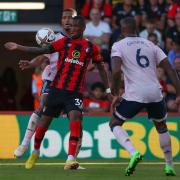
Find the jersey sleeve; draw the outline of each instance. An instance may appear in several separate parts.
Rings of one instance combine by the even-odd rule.
[[[103,60],[101,55],[100,50],[97,46],[98,45],[93,45],[92,56],[92,62],[94,63],[98,63],[103,61],[101,60]]]
[[[60,39],[52,43],[51,46],[54,50],[56,52],[60,51],[60,48],[61,50],[64,46],[64,38],[62,39]]]
[[[121,52],[119,46],[119,44],[118,43],[114,43],[111,50],[111,58],[114,57],[120,57],[121,58],[122,57]]]
[[[155,53],[156,61],[157,65],[163,60],[168,57],[166,55],[158,46],[155,46]]]

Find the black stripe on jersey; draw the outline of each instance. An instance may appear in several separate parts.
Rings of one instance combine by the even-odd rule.
[[[90,48],[89,49],[89,52],[85,54],[87,55],[84,57],[85,61],[84,62],[84,66],[81,67],[79,77],[77,80],[76,84],[75,91],[77,91],[82,87],[80,87],[83,76],[84,72],[85,74],[86,66],[88,62],[86,59],[88,58],[88,55],[89,57],[92,52],[93,46],[93,44],[92,43],[88,41],[88,45],[86,49]]]
[[[73,72],[76,66],[74,63],[71,63],[69,69],[67,76],[65,78],[63,85],[62,84],[63,89],[67,88],[69,82],[70,83],[71,83],[71,79],[73,74]],[[82,45],[78,44],[72,49],[72,52],[77,50],[77,51],[81,52]]]
[[[69,48],[69,44],[71,40],[72,39],[69,38],[65,39],[64,46],[64,54],[63,58],[60,58],[62,62],[61,61],[61,65],[58,70],[55,77],[53,82],[53,86],[56,87],[58,83],[60,77],[60,73],[61,74],[63,69],[65,65],[65,61],[64,60],[66,57],[68,53]]]

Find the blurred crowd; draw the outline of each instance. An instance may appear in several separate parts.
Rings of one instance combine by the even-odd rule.
[[[128,17],[134,17],[138,28],[137,34],[141,37],[148,39],[158,46],[167,54],[169,62],[176,70],[180,78],[180,0],[85,0],[83,5],[79,5],[79,13],[85,17],[87,21],[87,26],[84,35],[86,37],[91,41],[95,43],[100,47],[102,55],[108,67],[106,69],[110,71],[111,69],[111,60],[109,56],[112,44],[122,38],[120,30],[120,22],[123,18]],[[162,90],[166,101],[168,110],[172,112],[180,112],[180,105],[175,104],[176,95],[176,91],[169,78],[166,74],[162,68],[158,68],[157,75],[162,86]],[[94,78],[99,76],[94,72],[88,72],[87,77],[87,85],[92,84],[93,88]],[[120,90],[120,94],[123,94],[123,84]],[[93,97],[95,97],[94,92],[91,88],[91,93]],[[123,81],[123,73],[122,75],[122,83]],[[104,112],[108,110],[104,108]],[[98,82],[101,79],[97,79]]]
[[[106,65],[106,69],[110,76],[111,68],[110,52],[112,44],[122,38],[120,28],[120,20],[126,17],[134,17],[138,28],[137,34],[141,37],[148,39],[161,48],[167,54],[169,62],[177,72],[180,78],[180,0],[80,0],[82,1],[76,0],[76,8],[80,14],[86,18],[87,22],[84,36],[94,43],[95,43],[100,47],[102,56]],[[110,109],[110,105],[106,98],[105,88],[95,67],[91,67],[93,68],[87,72],[84,99],[84,112],[108,112]],[[0,103],[0,109],[15,110],[16,106],[15,98],[17,90],[17,84],[13,70],[7,69],[0,79],[1,88],[0,96],[4,98]],[[157,73],[167,105],[168,111],[175,112],[180,112],[180,105],[175,104],[176,92],[169,78],[162,68],[158,67]],[[13,83],[9,84],[8,82],[8,78],[14,78]],[[119,92],[122,94],[124,90],[123,84]],[[36,93],[32,92],[33,96],[35,97]],[[123,81],[123,73],[122,75],[122,83]],[[7,106],[3,105],[7,104]]]

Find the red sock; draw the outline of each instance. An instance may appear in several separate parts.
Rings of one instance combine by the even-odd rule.
[[[75,156],[77,147],[78,141],[81,135],[81,128],[82,130],[81,126],[81,122],[79,121],[70,121],[70,131],[69,146],[68,155],[70,155]]]
[[[47,128],[41,127],[38,126],[36,129],[35,139],[34,144],[34,148],[35,150],[39,150],[40,148],[41,143],[47,130]]]

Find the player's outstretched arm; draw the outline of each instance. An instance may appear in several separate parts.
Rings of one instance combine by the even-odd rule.
[[[172,68],[167,59],[166,57],[165,59],[161,61],[159,65],[163,68],[171,79],[174,86],[176,90],[176,95],[177,93],[178,98],[180,98],[180,79],[179,79],[177,74],[175,70]]]
[[[28,69],[36,67],[40,65],[45,61],[49,61],[49,58],[43,55],[40,55],[36,57],[29,61],[30,60],[20,60],[19,63],[19,68],[22,70]]]
[[[54,52],[56,51],[52,48],[51,44],[50,46],[42,47],[35,47],[23,46],[13,42],[8,42],[4,44],[5,48],[11,51],[15,51],[16,50],[29,53],[40,55],[43,54],[49,54]]]

